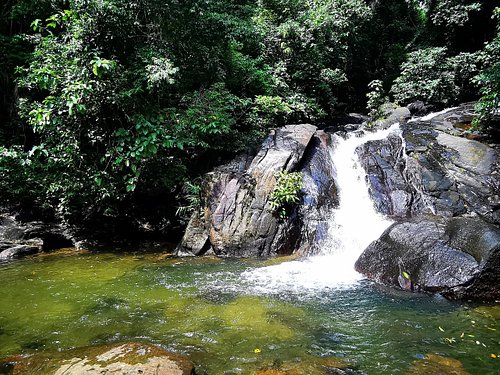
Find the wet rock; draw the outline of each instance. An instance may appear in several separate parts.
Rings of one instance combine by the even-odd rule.
[[[24,244],[19,244],[12,242],[4,241],[0,242],[0,261],[8,260],[38,253],[42,250],[43,242],[41,239],[32,239],[24,242]]]
[[[410,110],[406,107],[398,107],[391,103],[387,103],[383,105],[381,110],[383,114],[384,118],[383,119],[379,119],[371,123],[371,126],[384,129],[388,128],[394,124],[399,123],[406,122],[411,116]]]
[[[368,277],[383,283],[407,289],[439,292],[450,298],[498,299],[500,266],[498,251],[498,226],[500,222],[500,160],[498,148],[467,138],[462,126],[470,123],[472,119],[472,104],[462,106],[400,124],[401,135],[390,135],[387,139],[365,143],[356,150],[366,172],[370,194],[378,211],[399,220],[365,250],[356,264],[357,269]]]
[[[304,123],[304,125],[289,125],[274,131],[264,142],[250,164],[248,155],[241,157],[229,164],[218,169],[207,176],[204,189],[204,204],[200,212],[193,216],[177,251],[182,255],[190,254],[200,255],[210,251],[219,256],[233,256],[238,257],[255,256],[286,255],[291,253],[299,247],[301,226],[296,210],[285,220],[280,220],[269,206],[269,198],[276,184],[275,173],[283,170],[290,171],[297,170],[316,131],[316,127]],[[246,160],[243,164],[237,160]]]
[[[339,375],[363,375],[364,373],[356,369],[354,365],[342,358],[336,357],[323,357],[321,358],[313,358],[300,361],[300,363],[282,363],[277,367],[279,368],[262,370],[255,372],[255,375],[330,375],[334,374]]]
[[[124,375],[141,374],[148,375],[194,375],[194,367],[188,359],[179,355],[168,352],[158,347],[142,343],[125,343],[127,344],[110,345],[72,350],[67,352],[49,353],[40,353],[26,357],[21,356],[8,358],[3,364],[3,368],[8,368],[12,375],[23,374],[27,375],[42,374],[62,375],[66,374],[79,375],[106,374],[110,373]]]
[[[500,273],[498,273],[500,258],[500,229],[477,218],[444,218],[436,216],[420,217],[398,222],[389,227],[380,238],[372,243],[362,254],[355,265],[357,271],[374,280],[385,284],[418,291],[439,292],[450,298],[498,299],[500,295]]]
[[[303,223],[301,233],[301,244],[300,253],[305,254],[313,254],[318,252],[321,248],[323,241],[327,239],[329,226],[329,221],[331,217],[331,211],[338,206],[338,201],[337,188],[335,183],[336,177],[336,171],[331,159],[330,154],[333,147],[332,142],[332,137],[328,134],[318,130],[313,138],[309,147],[301,163],[300,172],[302,173],[304,182],[303,189],[303,201],[298,213]]]
[[[411,185],[410,186],[404,173],[406,166],[406,160],[400,137],[397,135],[390,135],[387,139],[379,141],[370,141],[360,146],[357,150],[360,162],[366,173],[370,194],[378,211],[386,215],[405,217],[411,216],[413,212],[415,192]]]

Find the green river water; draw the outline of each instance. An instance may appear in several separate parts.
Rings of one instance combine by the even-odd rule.
[[[267,266],[269,262],[256,260],[172,259],[153,254],[144,255],[103,253],[81,253],[69,255],[40,256],[0,265],[0,357],[44,351],[59,351],[91,345],[131,341],[146,341],[188,356],[195,364],[199,374],[249,374],[260,369],[278,368],[284,364],[296,364],[305,367],[327,358],[337,358],[368,374],[406,374],[419,359],[429,354],[458,360],[469,374],[500,374],[500,359],[493,358],[500,353],[500,305],[480,306],[454,303],[439,297],[393,291],[363,280],[350,288],[320,290],[310,293],[259,293],[240,275],[250,269]]]

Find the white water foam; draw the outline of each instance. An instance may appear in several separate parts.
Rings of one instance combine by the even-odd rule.
[[[357,147],[369,141],[374,140],[385,139],[391,132],[400,131],[397,124],[388,129],[362,135],[352,133],[346,140],[336,136],[337,141],[331,153],[337,174],[336,182],[339,195],[339,207],[333,211],[330,223],[329,239],[326,243],[321,254],[297,261],[288,262],[277,265],[249,270],[243,273],[242,277],[254,292],[263,293],[304,293],[308,291],[344,288],[352,287],[361,279],[361,275],[354,270],[354,263],[365,248],[374,240],[378,238],[392,222],[376,212],[365,181],[366,176],[355,152]]]
[[[444,114],[448,112],[456,109],[460,107],[450,107],[452,108],[447,108],[443,110],[442,111],[429,113],[429,114],[422,117],[413,118],[407,122],[425,121],[429,121],[433,119],[435,117],[439,115]]]

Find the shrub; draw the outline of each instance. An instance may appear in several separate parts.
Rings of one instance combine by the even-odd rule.
[[[303,183],[303,179],[300,172],[295,172],[289,173],[285,170],[274,174],[277,179],[276,185],[270,197],[270,207],[277,212],[280,218],[284,219],[288,216],[291,207],[300,201],[300,193]]]
[[[387,98],[385,97],[385,93],[383,88],[383,84],[381,80],[372,80],[368,85],[369,90],[370,90],[367,94],[368,101],[367,104],[367,108],[369,111],[369,115],[373,120],[381,116],[381,106],[386,102]]]
[[[478,70],[478,55],[471,53],[461,53],[455,56],[447,57],[447,49],[444,47],[433,47],[431,48],[421,49],[410,53],[406,62],[402,64],[402,71],[400,76],[395,80],[391,90],[396,101],[400,103],[408,103],[414,100],[423,100],[434,103],[447,104],[461,100],[470,96],[473,89],[471,83],[471,79]]]

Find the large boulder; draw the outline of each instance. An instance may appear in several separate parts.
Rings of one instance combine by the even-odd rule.
[[[384,140],[368,142],[358,149],[361,162],[366,171],[371,195],[379,211],[387,215],[402,217],[412,217],[422,214],[434,214],[445,217],[475,214],[494,224],[500,224],[500,161],[498,149],[483,143],[463,137],[464,133],[460,128],[454,127],[470,119],[457,108],[436,116],[401,124],[401,136],[391,136]]]
[[[420,217],[395,223],[384,232],[382,236],[367,248],[356,262],[355,267],[357,271],[378,282],[415,291],[439,292],[450,298],[498,299],[500,295],[500,229],[476,217],[443,218],[438,216],[420,216]]]
[[[269,256],[279,254],[290,254],[299,247],[300,242],[301,224],[295,209],[287,219],[281,220],[271,208],[269,200],[276,183],[275,173],[281,171],[294,171],[298,169],[316,131],[316,126],[305,124],[301,125],[289,125],[274,131],[267,137],[257,154],[252,158],[245,154],[208,175],[205,182],[203,207],[193,215],[178,249],[179,255],[201,255],[209,252],[221,256],[245,257],[250,256]]]
[[[329,225],[332,215],[332,211],[339,205],[336,182],[336,170],[330,154],[334,146],[331,135],[322,131],[317,131],[312,140],[310,146],[306,152],[303,159],[299,170],[302,174],[304,183],[303,188],[303,198],[299,210],[299,215],[302,224],[301,235],[301,240],[299,253],[309,255],[317,253],[321,251],[323,242],[328,239]]]
[[[499,253],[500,197],[500,160],[498,147],[480,142],[470,137],[471,105],[465,105],[400,124],[400,135],[392,135],[383,140],[368,142],[357,149],[362,165],[367,173],[367,183],[376,208],[382,213],[393,217],[397,222],[365,250],[356,264],[356,269],[368,277],[383,283],[408,289],[442,293],[451,298],[499,299],[500,258]]]

